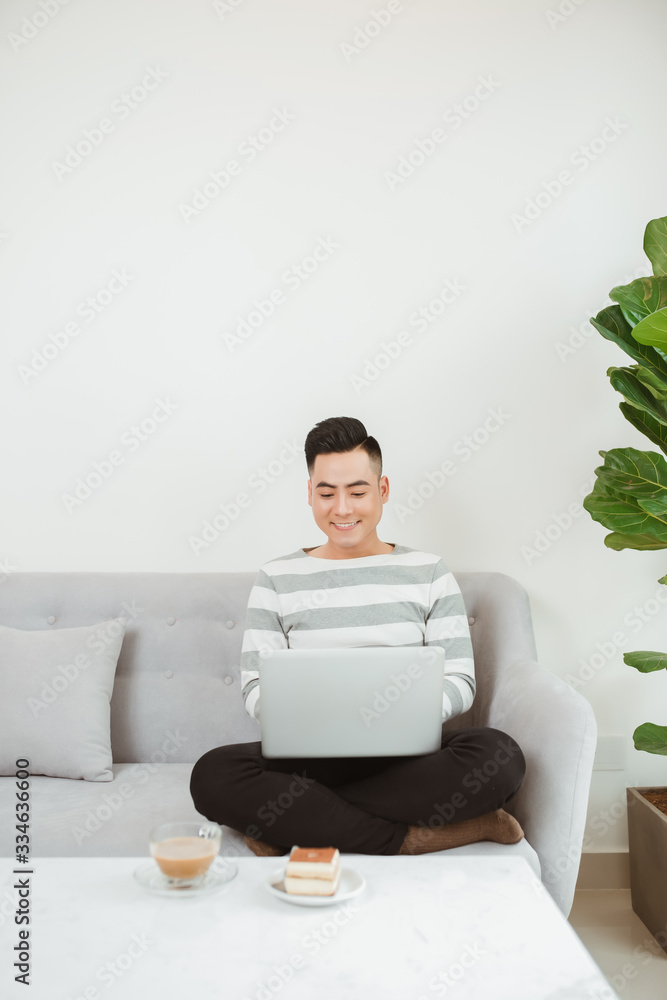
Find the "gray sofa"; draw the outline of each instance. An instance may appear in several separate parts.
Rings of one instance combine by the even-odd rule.
[[[169,573],[15,572],[0,585],[0,625],[23,630],[53,630],[88,625],[124,616],[127,622],[114,682],[110,716],[113,781],[92,781],[58,777],[31,777],[32,857],[75,855],[147,855],[147,831],[159,820],[197,817],[188,791],[192,764],[206,751],[218,745],[259,739],[259,725],[244,712],[240,690],[239,664],[246,606],[256,573]],[[596,723],[589,702],[556,676],[538,666],[528,596],[515,580],[497,572],[456,572],[470,620],[478,690],[471,710],[448,723],[448,728],[487,725],[506,731],[520,743],[528,766],[523,784],[507,806],[524,828],[525,838],[514,846],[482,841],[442,853],[523,855],[567,917],[570,911],[579,864],[596,740]],[[0,855],[14,855],[14,778],[0,777]],[[221,853],[243,856],[250,853],[239,833],[225,827]],[[0,690],[7,677],[0,662]]]

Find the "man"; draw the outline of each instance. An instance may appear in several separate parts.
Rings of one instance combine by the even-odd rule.
[[[390,491],[378,443],[356,418],[336,417],[319,422],[306,437],[305,452],[309,475],[308,496],[316,524],[328,539],[324,544],[294,552],[263,565],[249,597],[241,660],[242,694],[246,711],[261,722],[258,652],[263,648],[346,647],[396,645],[440,645],[446,650],[442,723],[468,710],[476,692],[471,638],[461,592],[451,572],[438,556],[378,539],[377,527]],[[338,847],[342,853],[411,854],[440,850],[480,840],[516,843],[524,834],[517,820],[502,808],[523,782],[525,762],[520,746],[506,733],[486,726],[443,732],[440,750],[428,755],[404,757],[264,759],[260,741],[219,747],[206,753],[194,766],[190,788],[197,810],[212,820],[244,832],[246,844],[258,855],[286,855],[294,844]]]

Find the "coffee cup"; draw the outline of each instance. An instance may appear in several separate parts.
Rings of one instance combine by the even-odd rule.
[[[168,882],[175,887],[187,888],[201,884],[220,847],[222,830],[218,824],[207,821],[180,821],[160,824],[152,829],[149,835],[150,852]]]

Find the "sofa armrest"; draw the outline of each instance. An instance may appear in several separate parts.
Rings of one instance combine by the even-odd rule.
[[[508,802],[508,809],[521,823],[527,840],[539,855],[542,871],[542,881],[567,918],[571,909],[580,860],[597,737],[597,723],[590,703],[562,679],[530,660],[521,660],[507,665],[498,679],[489,709],[487,725],[504,731],[518,741],[526,761],[526,775],[520,788]]]

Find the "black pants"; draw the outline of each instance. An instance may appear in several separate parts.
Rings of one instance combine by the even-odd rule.
[[[206,752],[194,766],[189,787],[196,809],[209,819],[288,851],[294,846],[335,846],[345,853],[392,855],[399,852],[409,824],[434,827],[479,816],[502,806],[519,788],[525,775],[525,760],[519,745],[506,733],[490,727],[474,727],[443,734],[439,752],[412,757],[308,758],[264,758],[259,741],[222,746]]]

